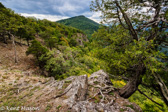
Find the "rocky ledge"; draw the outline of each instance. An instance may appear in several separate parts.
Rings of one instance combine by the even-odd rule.
[[[1,93],[0,100],[0,107],[5,106],[19,106],[34,107],[34,111],[43,112],[47,111],[48,112],[104,112],[140,112],[142,111],[140,107],[133,103],[131,103],[126,99],[123,98],[118,95],[110,80],[108,75],[102,70],[94,73],[89,77],[87,75],[77,76],[72,76],[68,78],[61,81],[58,81],[53,78],[46,78],[34,76],[28,76],[22,73],[4,72],[1,71],[0,80],[2,80],[0,83],[1,88],[0,93]]]

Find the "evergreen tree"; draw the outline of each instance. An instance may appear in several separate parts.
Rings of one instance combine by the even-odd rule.
[[[111,54],[108,53],[106,58],[111,62],[109,67],[114,67],[117,73],[121,75],[126,75],[129,79],[128,83],[122,88],[119,91],[120,96],[127,98],[131,96],[138,88],[140,84],[144,83],[142,79],[146,75],[153,78],[157,83],[150,82],[150,87],[154,88],[157,91],[159,91],[166,104],[168,105],[168,91],[167,87],[164,82],[164,80],[160,77],[165,77],[166,73],[164,65],[161,61],[165,56],[161,56],[157,49],[161,46],[166,46],[168,42],[167,34],[166,30],[167,26],[167,14],[168,4],[166,0],[110,0],[112,1],[106,0],[96,0],[92,2],[91,9],[95,11],[102,11],[103,22],[111,24],[120,24],[122,28],[116,29],[114,31],[119,31],[123,34],[124,33],[128,33],[128,34],[121,35],[118,33],[111,32],[113,37],[114,38],[106,38],[110,41],[105,41],[113,45],[110,47],[106,47],[106,49],[110,50]],[[147,9],[146,13],[142,12]],[[125,29],[122,31],[119,29]],[[112,54],[114,56],[108,56]],[[109,35],[106,36],[110,37]],[[112,50],[115,49],[116,51]],[[113,68],[110,69],[114,70]]]

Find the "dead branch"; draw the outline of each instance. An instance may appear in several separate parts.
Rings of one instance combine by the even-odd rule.
[[[102,97],[101,102],[103,102],[105,98],[105,97],[102,92],[101,89],[99,89],[100,93],[101,94],[103,98]]]

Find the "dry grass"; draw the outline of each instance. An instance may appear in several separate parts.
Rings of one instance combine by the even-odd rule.
[[[16,44],[17,55],[18,57],[18,63],[15,63],[14,60],[14,51],[12,43],[9,40],[8,44],[3,44],[5,43],[0,42],[0,67],[4,67],[8,69],[17,69],[19,70],[32,72],[39,71],[39,69],[35,62],[35,60],[32,55],[28,56],[26,56],[26,53],[28,46],[24,45],[20,46],[22,45]]]

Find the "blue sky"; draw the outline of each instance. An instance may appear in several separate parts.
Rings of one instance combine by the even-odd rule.
[[[33,16],[40,19],[47,19],[52,21],[56,21],[61,19],[65,19],[71,17],[81,15],[83,15],[97,22],[100,22],[100,17],[99,19],[100,13],[91,12],[89,7],[91,2],[91,0],[0,0],[0,2],[6,6],[6,7],[11,9],[15,11],[15,12],[20,14],[24,16]]]

